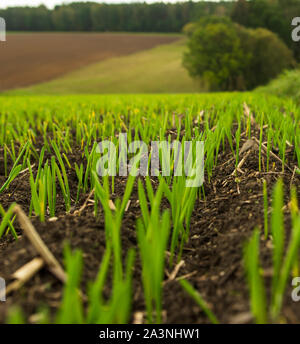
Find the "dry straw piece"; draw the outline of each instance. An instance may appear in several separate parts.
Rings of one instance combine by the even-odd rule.
[[[14,211],[17,215],[20,224],[25,234],[28,238],[38,253],[43,259],[48,266],[49,270],[60,280],[64,283],[66,280],[66,275],[63,269],[59,263],[50,251],[41,238],[35,229],[33,225],[20,206],[16,205]]]
[[[20,268],[11,275],[11,276],[14,280],[13,282],[8,285],[5,291],[6,295],[10,294],[10,293],[19,289],[27,282],[39,271],[44,267],[45,263],[43,259],[38,257],[39,258],[35,258]],[[3,296],[0,292],[0,298]]]

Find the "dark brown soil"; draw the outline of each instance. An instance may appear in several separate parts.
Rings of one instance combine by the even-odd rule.
[[[21,34],[11,34],[7,36],[7,41],[0,44],[0,91],[31,85],[37,83],[44,82],[58,77],[69,72],[87,65],[93,63],[114,57],[121,56],[152,48],[158,45],[172,43],[181,37],[176,35],[148,34],[121,34],[99,33],[39,33],[31,34],[23,33]]]
[[[210,183],[205,182],[205,199],[197,201],[192,218],[189,242],[185,246],[183,255],[184,265],[178,272],[176,278],[185,277],[198,290],[222,323],[240,322],[245,323],[252,321],[249,309],[249,296],[244,273],[242,256],[244,243],[257,226],[263,233],[263,209],[262,178],[267,179],[270,203],[272,186],[281,175],[285,186],[285,206],[289,201],[289,193],[292,176],[292,172],[287,169],[281,174],[281,164],[272,157],[270,165],[273,169],[268,173],[258,172],[258,152],[254,147],[242,168],[242,172],[233,177],[234,161],[229,149],[219,155],[218,164]],[[95,279],[105,247],[104,223],[101,214],[97,220],[94,216],[92,204],[87,206],[80,217],[73,214],[64,215],[63,200],[59,200],[60,210],[57,221],[41,224],[38,219],[33,219],[33,223],[49,248],[61,263],[64,244],[67,240],[73,249],[77,248],[83,250],[84,264],[82,290],[84,291],[88,281]],[[4,321],[8,308],[14,305],[22,306],[29,322],[34,322],[34,315],[42,305],[48,305],[54,313],[60,303],[62,292],[62,284],[45,269],[39,273],[19,291],[8,297],[7,302],[0,304],[0,322]],[[180,286],[177,280],[168,281],[168,276],[172,271],[166,266],[163,296],[164,323],[208,323],[208,318]],[[22,236],[16,243],[10,236],[0,240],[0,258],[1,264],[0,275],[8,280],[12,273],[35,256],[34,251],[26,238]],[[135,226],[136,220],[140,215],[136,186],[131,197],[131,206],[125,214],[122,226],[122,244],[124,257],[130,247],[137,248]],[[29,199],[28,175],[13,183],[8,191],[12,196],[0,195],[0,202],[6,209],[12,201],[16,201],[27,210]],[[141,268],[138,259],[134,271],[133,322],[135,312],[145,311],[141,279]],[[300,323],[300,305],[292,301],[290,294],[291,290],[288,286],[282,316],[282,322]],[[270,281],[271,251],[271,239],[266,241],[261,238],[261,258],[267,281]],[[115,198],[122,195],[126,180],[117,178]],[[285,210],[285,225],[288,234],[291,229],[288,205]],[[300,200],[300,179],[297,175],[292,178]],[[296,164],[290,151],[287,162],[291,168]],[[87,196],[85,195],[78,206],[74,210],[82,205]],[[109,295],[109,282],[105,293]],[[167,208],[167,201],[163,201],[163,206]],[[243,138],[241,145],[247,140]]]

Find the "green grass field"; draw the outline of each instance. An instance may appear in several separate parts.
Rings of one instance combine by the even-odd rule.
[[[293,99],[298,104],[300,100],[300,69],[293,70],[287,71],[275,79],[271,81],[268,85],[257,88],[257,92],[279,96]]]
[[[38,243],[34,246],[49,267],[43,275],[22,279],[8,298],[9,302],[0,304],[0,321],[14,323],[26,322],[53,323],[126,323],[134,321],[137,312],[142,313],[142,322],[151,323],[190,321],[207,323],[231,322],[231,316],[237,316],[236,307],[252,322],[289,322],[291,280],[299,272],[300,217],[297,202],[299,195],[300,134],[299,127],[300,111],[293,101],[254,93],[222,93],[195,95],[96,95],[0,96],[0,140],[2,169],[0,192],[0,242],[4,246],[0,253],[4,276],[8,276],[21,267],[19,262],[33,259],[26,249],[30,243],[23,237],[32,231],[34,226],[58,261]],[[136,176],[135,167],[127,178],[115,176],[98,176],[98,163],[102,154],[96,144],[102,141],[122,148],[120,132],[127,134],[128,145],[141,139],[147,148],[153,140],[205,142],[204,186],[186,187],[191,177],[185,173],[174,176],[176,149],[170,151],[170,175]],[[190,157],[198,169],[196,152],[192,149]],[[140,291],[135,302],[133,286]],[[164,164],[166,156],[160,155],[160,163]],[[167,301],[172,294],[177,302]],[[272,287],[267,274],[271,270]],[[39,289],[38,296],[33,297],[35,288]],[[55,294],[55,303],[47,301]],[[116,173],[120,170],[118,155]],[[219,283],[225,274],[226,279]],[[134,168],[136,161],[130,163]]]
[[[182,67],[182,57],[185,47],[185,40],[183,39],[175,43],[159,46],[155,48],[137,53],[124,57],[114,58],[82,68],[55,80],[19,90],[7,92],[13,94],[67,94],[88,93],[92,94],[125,93],[184,93],[197,92],[201,91],[200,85],[189,76],[187,71]]]
[[[31,243],[24,237],[35,228],[51,251],[45,253],[41,244],[35,247],[48,270],[41,276],[27,276],[13,287],[8,304],[0,303],[0,322],[17,323],[135,323],[139,313],[141,323],[181,323],[185,321],[201,323],[231,323],[236,319],[251,323],[300,322],[300,313],[291,300],[291,282],[300,272],[300,215],[298,201],[300,194],[300,110],[296,103],[298,92],[295,85],[299,72],[291,72],[255,92],[235,93],[201,93],[201,86],[191,79],[181,64],[185,45],[182,41],[123,57],[115,58],[80,69],[53,81],[0,94],[0,220],[0,259],[3,263],[3,276],[8,276],[21,267],[19,262],[33,259],[26,250]],[[190,170],[175,175],[175,158],[179,152],[183,163],[186,156],[180,148],[186,142],[204,142],[204,185],[199,185],[200,175],[188,175]],[[170,143],[175,140],[180,143],[168,151],[169,156],[159,153],[159,166],[168,165],[170,174],[150,175],[151,141],[164,141]],[[125,145],[119,133],[128,135],[126,145],[138,155],[129,152],[128,177],[119,177],[121,158],[119,154],[102,164],[98,164],[108,151],[102,151],[97,144],[104,141],[117,154]],[[146,175],[139,175],[134,167],[139,167],[140,158],[149,148]],[[190,158],[195,172],[200,170],[197,160],[199,152],[192,149]],[[99,166],[113,175],[99,176]],[[56,302],[48,302],[54,294]],[[110,164],[115,159],[115,170]],[[188,188],[192,180],[198,181]],[[34,293],[38,287],[38,298]]]

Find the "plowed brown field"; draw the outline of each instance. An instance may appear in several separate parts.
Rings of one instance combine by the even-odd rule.
[[[160,44],[164,44],[171,43],[177,40],[180,36],[155,34],[128,34],[94,33],[90,34],[82,33],[37,33],[33,34],[12,34],[7,36],[7,41],[0,44],[0,91],[25,86],[50,80],[71,71],[91,63],[119,56],[126,55],[139,51],[152,48]]]

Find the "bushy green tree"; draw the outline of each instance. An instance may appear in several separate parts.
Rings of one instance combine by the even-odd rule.
[[[183,27],[182,32],[186,35],[190,37],[197,28],[197,24],[193,22],[189,22],[191,23],[188,23]]]
[[[251,62],[248,69],[248,73],[246,77],[247,81],[247,88],[253,88],[259,85],[264,85],[277,76],[285,70],[294,67],[295,63],[292,51],[288,49],[284,42],[274,33],[266,29],[259,28],[254,30],[247,30],[249,33],[249,48],[252,52]]]
[[[277,34],[293,52],[296,59],[300,62],[300,45],[291,39],[291,22],[294,17],[299,16],[300,10],[300,0],[237,0],[232,8],[231,19],[235,22],[250,28],[265,28]]]
[[[265,29],[250,30],[232,22],[229,18],[221,17],[209,17],[201,20],[192,26],[188,33],[189,39],[187,45],[188,49],[184,56],[183,63],[188,70],[191,76],[199,79],[209,85],[211,90],[242,90],[251,89],[259,85],[267,83],[271,79],[275,77],[283,70],[292,67],[294,63],[292,53],[276,35]]]

